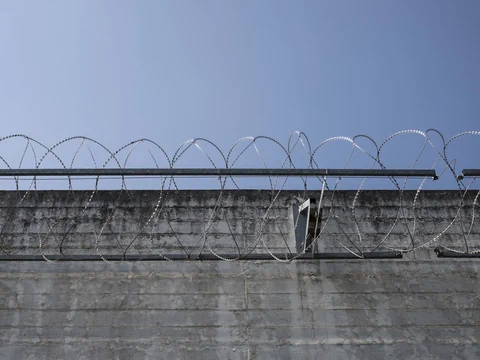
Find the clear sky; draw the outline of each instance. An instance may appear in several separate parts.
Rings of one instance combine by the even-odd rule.
[[[138,138],[147,137],[163,145],[170,154],[185,140],[196,137],[206,137],[225,149],[241,136],[267,135],[286,143],[291,131],[303,130],[315,146],[330,136],[368,134],[380,141],[397,130],[437,128],[448,137],[460,132],[480,128],[480,0],[335,1],[265,0],[243,1],[208,1],[158,0],[126,1],[72,0],[44,1],[0,0],[0,111],[1,135],[24,133],[49,145],[73,134],[91,136],[113,149]],[[463,147],[464,163],[478,164],[478,138],[475,153]],[[335,153],[326,153],[334,165]],[[401,165],[410,166],[411,159]]]

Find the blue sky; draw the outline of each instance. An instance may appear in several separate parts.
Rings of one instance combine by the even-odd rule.
[[[330,136],[367,134],[380,141],[397,130],[437,128],[448,137],[461,131],[480,129],[480,1],[446,1],[285,1],[281,0],[229,1],[92,1],[12,1],[0,0],[0,107],[1,135],[24,133],[48,145],[73,135],[91,136],[113,149],[138,138],[147,137],[163,145],[170,155],[186,139],[205,136],[225,150],[242,136],[268,135],[286,144],[289,134],[296,130],[304,131],[315,146]],[[408,167],[412,161],[410,140],[401,140],[387,152],[393,165]],[[470,139],[456,150],[466,167],[478,167],[479,139]],[[334,166],[346,157],[333,150],[321,155],[325,166]],[[402,152],[409,161],[401,162]]]

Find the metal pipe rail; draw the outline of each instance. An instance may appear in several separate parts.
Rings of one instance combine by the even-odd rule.
[[[462,253],[449,250],[446,249],[442,247],[436,247],[434,250],[437,255],[437,257],[442,258],[480,258],[480,253]]]
[[[15,177],[26,176],[38,177],[41,176],[148,176],[289,176],[306,177],[311,176],[326,177],[429,177],[435,180],[437,178],[435,170],[427,169],[290,169],[286,169],[278,168],[274,169],[260,168],[256,169],[252,168],[78,168],[76,169],[0,169],[0,176],[11,176]]]
[[[235,258],[233,254],[221,254],[218,256],[211,254],[202,254],[189,257],[183,254],[169,254],[164,256],[156,255],[56,255],[0,255],[0,261],[46,261],[47,259],[53,261],[134,261],[168,261],[172,260],[177,261],[219,261],[223,258],[247,261],[271,261],[276,259],[269,254],[251,254],[242,256]],[[326,253],[304,254],[273,254],[276,257],[283,260],[326,260],[330,259],[335,260],[391,259],[398,259],[402,258],[402,253],[398,252],[375,252],[371,253],[365,253],[362,258],[350,253]]]
[[[466,177],[480,177],[480,169],[464,169],[463,171],[462,169],[462,174],[457,176],[457,180],[461,180]]]

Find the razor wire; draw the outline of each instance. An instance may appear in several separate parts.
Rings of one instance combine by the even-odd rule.
[[[115,168],[122,169],[132,168],[131,159],[144,147],[141,153],[142,165],[148,162],[155,168],[176,168],[194,152],[201,157],[208,167],[215,169],[238,169],[244,158],[252,159],[264,169],[272,168],[272,156],[282,169],[320,169],[326,149],[334,143],[343,145],[348,154],[341,165],[344,170],[355,164],[354,157],[359,155],[368,162],[368,169],[388,169],[389,154],[386,150],[395,139],[402,139],[407,145],[414,139],[420,141],[420,150],[412,155],[408,165],[410,169],[418,168],[421,161],[438,173],[438,177],[457,192],[453,216],[442,220],[443,225],[427,234],[422,233],[422,222],[429,221],[428,216],[420,216],[423,191],[431,179],[422,178],[412,191],[410,186],[412,179],[392,177],[384,179],[397,194],[394,215],[388,219],[392,223],[372,241],[372,233],[366,233],[364,227],[368,221],[358,215],[359,206],[368,178],[360,178],[351,201],[338,206],[344,178],[321,176],[313,178],[301,177],[296,184],[298,193],[296,206],[313,194],[324,212],[321,217],[317,214],[312,238],[303,240],[303,251],[296,251],[293,239],[299,219],[286,214],[284,205],[279,205],[280,200],[284,201],[290,179],[288,176],[267,176],[269,198],[254,219],[235,215],[235,219],[229,217],[226,197],[231,190],[241,190],[241,178],[233,176],[210,177],[210,186],[216,190],[212,204],[201,213],[201,226],[191,237],[195,238],[188,245],[177,228],[178,223],[172,215],[178,207],[182,180],[173,176],[160,176],[150,209],[144,218],[135,220],[136,232],[111,232],[116,215],[126,213],[120,208],[124,197],[134,202],[134,192],[129,188],[127,176],[120,176],[120,183],[90,235],[93,246],[86,246],[87,253],[97,255],[107,262],[106,252],[125,255],[140,251],[155,254],[166,260],[177,261],[169,255],[172,248],[180,251],[189,259],[195,259],[206,253],[225,261],[235,261],[251,254],[266,253],[279,262],[290,262],[329,242],[329,248],[336,248],[360,258],[380,250],[387,250],[406,253],[438,244],[451,251],[467,254],[480,253],[479,244],[476,240],[480,191],[474,189],[476,178],[464,179],[456,176],[462,159],[451,155],[452,146],[468,138],[478,142],[479,131],[468,131],[457,134],[447,139],[439,130],[429,129],[425,131],[413,130],[399,131],[378,142],[368,135],[330,137],[314,147],[305,133],[298,131],[291,134],[286,145],[268,136],[246,137],[239,139],[226,152],[213,142],[204,138],[194,138],[183,143],[171,154],[154,141],[144,138],[127,143],[116,150],[111,150],[97,140],[82,136],[68,137],[50,147],[26,135],[16,134],[0,138],[0,146],[7,147],[4,153],[0,147],[0,169],[43,168],[74,169],[83,155],[81,166],[85,166],[88,158],[89,166],[97,169]],[[77,228],[93,226],[85,223],[86,215],[93,209],[101,191],[99,187],[100,181],[114,181],[109,177],[94,176],[92,187],[74,215],[59,219],[38,219],[37,233],[21,234],[26,245],[16,246],[11,234],[19,235],[14,223],[20,210],[42,202],[39,186],[40,179],[34,176],[23,186],[24,179],[14,176],[12,191],[3,193],[0,229],[0,252],[5,255],[29,251],[49,261],[52,254],[68,255],[70,238],[83,235]],[[68,197],[72,199],[80,192],[75,191],[74,180],[68,175],[67,182]],[[395,151],[395,157],[406,161],[409,146],[404,145]],[[448,233],[453,227],[462,244],[448,242]],[[21,151],[12,152],[8,149],[13,141],[22,144]],[[246,197],[236,208],[239,213],[246,212]],[[214,242],[220,237],[217,227],[220,222],[224,228],[219,245]],[[236,232],[234,222],[242,220],[241,233]],[[174,239],[173,244],[160,245],[166,237]],[[266,144],[275,150],[267,153],[261,147]],[[14,162],[8,157],[13,155],[20,155]],[[277,243],[272,247],[269,239],[273,237]],[[351,223],[344,224],[347,212]],[[198,215],[190,220],[198,223]],[[398,228],[404,229],[400,237]]]

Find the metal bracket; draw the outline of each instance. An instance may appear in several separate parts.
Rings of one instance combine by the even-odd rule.
[[[319,212],[315,198],[310,198],[297,207],[297,210],[295,220],[296,227],[295,232],[296,248],[298,253],[309,253],[314,254],[318,253],[318,245],[316,242],[312,247],[311,245],[314,239],[317,234],[314,234],[316,227],[319,228],[318,224],[321,222],[321,211]],[[319,222],[317,223],[317,218]]]

